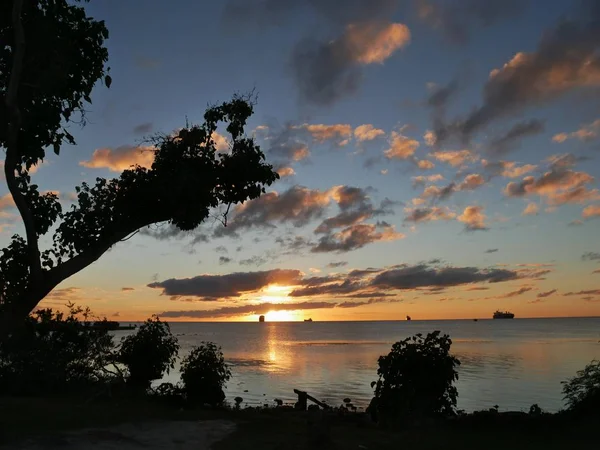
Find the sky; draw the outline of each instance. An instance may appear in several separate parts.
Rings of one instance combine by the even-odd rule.
[[[269,320],[377,320],[489,318],[496,309],[512,311],[518,317],[600,316],[600,161],[600,3],[589,0],[346,0],[290,0],[148,0],[143,3],[95,0],[85,6],[88,14],[107,23],[112,87],[96,86],[85,127],[69,125],[78,145],[64,147],[59,157],[50,152],[31,178],[44,190],[58,191],[65,210],[73,203],[75,186],[98,177],[114,177],[133,164],[148,166],[153,161],[144,139],[157,132],[170,133],[187,123],[200,123],[206,107],[231,99],[235,93],[255,94],[256,108],[247,128],[281,177],[261,198],[233,207],[226,227],[211,219],[192,233],[183,233],[168,224],[156,224],[114,247],[97,262],[61,284],[40,306],[60,307],[69,301],[89,306],[97,315],[124,321],[142,320],[155,313],[168,320],[256,320],[261,313]],[[2,245],[23,228],[5,188],[0,197],[0,237]],[[227,133],[220,129],[214,137],[221,151],[228,151]]]

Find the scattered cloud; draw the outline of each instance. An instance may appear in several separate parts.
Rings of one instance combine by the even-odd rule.
[[[485,224],[486,215],[483,213],[484,207],[480,206],[467,206],[464,210],[462,215],[460,215],[457,219],[465,224],[465,231],[474,231],[481,230],[485,231],[489,229]]]
[[[581,257],[582,260],[585,261],[600,261],[600,252],[585,252]]]
[[[438,151],[431,153],[431,156],[437,160],[448,164],[453,167],[461,166],[466,162],[472,162],[478,160],[477,156],[473,154],[467,148],[462,150],[452,151],[453,150],[443,151]]]
[[[152,132],[153,128],[153,123],[149,122],[145,122],[147,123],[142,123],[134,127],[133,130],[134,133],[140,135],[148,134],[148,133]]]
[[[557,206],[568,203],[580,204],[594,200],[600,199],[600,191],[597,189],[588,189],[587,185],[591,184],[594,180],[592,176],[585,172],[578,172],[571,169],[571,167],[574,163],[574,158],[569,154],[557,156],[550,158],[550,169],[546,172],[537,178],[533,176],[528,176],[524,178],[519,182],[512,182],[508,183],[504,190],[504,194],[509,197],[523,197],[531,195],[537,195],[544,198],[550,206]]]
[[[405,234],[397,232],[393,226],[386,223],[366,224],[361,223],[349,226],[338,232],[321,237],[318,242],[311,250],[313,253],[332,252],[342,253],[361,248],[371,243],[382,241],[391,241],[405,238]]]
[[[519,178],[536,169],[537,165],[527,164],[518,167],[517,162],[509,161],[489,161],[482,158],[481,163],[486,172],[491,176],[502,176],[508,178]]]
[[[288,177],[293,176],[295,175],[295,171],[293,168],[289,167],[282,167],[278,169],[277,172],[279,174],[280,178],[284,178]]]
[[[522,215],[537,215],[539,212],[539,207],[536,203],[530,202],[532,203],[528,203],[524,210],[523,209]]]
[[[557,291],[557,289],[553,289],[548,291],[538,293],[536,297],[539,298],[546,298],[556,293]]]
[[[499,251],[499,249],[495,248],[491,249],[487,249],[484,253],[488,254],[495,253]]]
[[[313,38],[306,38],[296,44],[291,56],[290,66],[292,74],[302,99],[316,105],[330,105],[345,96],[357,91],[362,79],[362,66],[382,63],[410,42],[410,30],[402,23],[361,22],[348,24],[341,35],[328,41],[319,41]]]
[[[349,263],[346,261],[338,261],[336,262],[332,262],[328,264],[327,265],[328,268],[337,268],[346,266]]]
[[[435,164],[432,162],[428,160],[418,160],[417,163],[417,167],[422,170],[430,170],[434,168],[435,168]]]
[[[121,290],[123,292],[128,292],[136,290],[132,287],[122,287]]]
[[[530,287],[522,287],[518,289],[519,290],[509,292],[499,297],[502,298],[510,298],[522,295],[523,294],[532,290],[534,288]]]
[[[321,143],[329,141],[333,142],[338,145],[342,146],[347,144],[352,134],[352,127],[347,124],[335,124],[331,125],[319,124],[303,124],[301,128],[305,129],[316,142]]]
[[[405,160],[413,156],[416,150],[420,145],[418,141],[407,137],[396,131],[392,131],[389,143],[390,147],[386,150],[384,152],[385,157],[389,159],[398,159]]]
[[[432,27],[441,31],[447,39],[454,43],[463,44],[468,40],[475,26],[484,27],[490,26],[500,21],[511,19],[522,13],[526,6],[526,2],[515,0],[488,0],[484,1],[472,0],[455,0],[448,2],[437,0],[414,0],[417,17]]]
[[[219,264],[221,265],[228,264],[228,263],[232,262],[232,259],[228,257],[224,256],[220,256],[219,259]]]
[[[371,141],[381,137],[385,136],[385,131],[381,129],[376,128],[370,124],[364,124],[355,128],[354,133],[354,138],[359,142]]]
[[[447,208],[437,207],[428,207],[424,208],[405,208],[405,222],[412,222],[416,223],[427,222],[442,220],[451,220],[456,218],[456,214],[452,212]]]
[[[584,125],[576,131],[567,133],[565,132],[559,133],[553,136],[552,140],[556,143],[563,143],[570,139],[575,139],[586,142],[587,141],[591,141],[597,139],[600,131],[600,119],[594,120],[594,122]]]
[[[108,169],[114,172],[121,172],[135,165],[139,165],[147,168],[151,166],[154,160],[155,147],[145,146],[134,146],[124,145],[114,149],[108,148],[104,148],[96,149],[89,160],[78,163],[86,168],[103,169]]]
[[[446,124],[439,124],[435,131],[439,143],[451,136],[458,136],[464,142],[496,120],[520,114],[526,109],[543,105],[562,96],[567,93],[580,88],[600,86],[600,64],[598,30],[597,21],[600,14],[600,9],[592,2],[586,2],[589,7],[583,14],[575,13],[569,18],[562,17],[555,26],[544,33],[535,51],[529,53],[519,52],[501,68],[492,70],[483,90],[483,103],[472,111],[466,118],[452,121]]]
[[[591,295],[600,295],[600,289],[594,289],[590,290],[583,290],[576,292],[569,292],[564,294],[564,296],[572,296]]]
[[[493,155],[497,156],[506,154],[518,147],[519,142],[525,137],[532,136],[542,133],[544,130],[544,123],[536,119],[531,120],[518,123],[513,126],[504,134],[491,140],[491,141],[488,147],[488,152]]]
[[[590,205],[586,207],[585,207],[582,212],[582,218],[586,219],[590,219],[598,217],[600,217],[600,205]]]

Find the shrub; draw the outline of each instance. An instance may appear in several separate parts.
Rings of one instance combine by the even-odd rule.
[[[600,413],[600,361],[594,360],[582,370],[578,371],[575,377],[563,382],[563,393],[569,410],[573,412],[578,412],[587,414],[592,413]]]
[[[113,338],[106,329],[87,326],[90,310],[69,304],[67,314],[49,309],[38,310],[30,315],[19,332],[11,335],[0,343],[0,392],[4,394],[19,395],[46,395],[72,393],[77,393],[95,384],[107,382],[116,375],[108,370],[112,357],[114,345]]]
[[[164,373],[168,373],[170,369],[174,368],[179,348],[177,340],[171,333],[168,323],[160,321],[157,316],[153,316],[138,328],[136,332],[122,339],[120,349],[118,353],[118,361],[126,367],[128,372],[127,384],[135,389],[147,390],[153,380],[160,379]]]
[[[461,362],[450,354],[451,340],[448,335],[440,335],[438,330],[423,337],[421,333],[394,344],[389,355],[379,357],[378,381],[371,384],[375,387],[375,396],[368,410],[377,421],[381,416],[393,418],[406,418],[411,416],[415,418],[454,415],[458,393],[453,383],[459,378],[456,368]]]
[[[223,390],[226,383],[231,377],[231,373],[225,361],[221,348],[211,342],[203,342],[198,346],[193,348],[189,355],[184,358],[181,365],[181,378],[188,401],[193,404],[208,404],[214,406],[222,404],[225,398],[225,394]]]

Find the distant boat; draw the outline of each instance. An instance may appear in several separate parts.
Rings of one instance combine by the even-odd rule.
[[[265,317],[264,315],[260,315],[259,318],[259,322],[265,322]]]
[[[514,314],[510,312],[506,311],[504,312],[497,310],[493,315],[493,319],[512,319],[514,318]]]
[[[472,320],[476,322],[479,320],[476,318],[475,318]]]
[[[313,321],[312,318],[307,318],[309,319],[304,319],[304,322],[312,322]]]
[[[407,321],[411,321],[412,320],[410,316],[408,315],[407,314],[406,319]]]

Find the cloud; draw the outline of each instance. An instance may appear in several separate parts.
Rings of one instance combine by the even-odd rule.
[[[590,219],[598,217],[600,217],[600,205],[590,205],[586,207],[585,207],[582,212],[582,218],[586,219]]]
[[[431,153],[431,156],[437,160],[448,164],[453,167],[457,167],[462,165],[466,162],[472,162],[477,160],[477,156],[473,154],[467,149],[455,151],[438,151]]]
[[[305,129],[316,142],[323,143],[327,141],[332,141],[339,145],[344,145],[348,143],[348,141],[352,134],[352,127],[347,124],[335,124],[331,125],[319,124],[304,124],[299,127]]]
[[[536,297],[539,298],[546,298],[556,293],[557,291],[557,289],[553,289],[548,291],[538,293]]]
[[[585,252],[581,257],[582,260],[585,261],[600,261],[600,252]]]
[[[484,253],[488,254],[495,253],[499,251],[499,249],[495,248],[491,249],[487,249]]]
[[[491,140],[487,151],[494,156],[504,155],[518,147],[520,140],[526,137],[536,135],[542,133],[544,130],[544,123],[536,119],[517,123],[504,134]]]
[[[517,167],[517,163],[512,161],[496,161],[492,162],[482,158],[481,163],[487,173],[491,176],[502,176],[508,178],[518,178],[536,169],[537,165],[527,164]]]
[[[303,226],[311,221],[322,217],[331,200],[331,192],[312,189],[297,185],[292,187],[280,194],[274,191],[264,194],[258,198],[244,203],[235,207],[227,227],[218,227],[215,232],[217,236],[232,235],[242,230],[257,227],[274,227],[274,223],[290,223],[297,228]]]
[[[485,182],[485,178],[479,174],[470,174],[465,177],[465,179],[458,185],[457,189],[462,191],[467,190],[474,190],[486,183]]]
[[[465,231],[474,231],[481,230],[486,231],[488,229],[485,224],[486,215],[483,213],[484,207],[480,206],[467,206],[464,210],[462,215],[460,215],[457,219],[465,224]]]
[[[396,131],[392,131],[389,143],[390,147],[386,150],[384,152],[385,157],[389,159],[399,159],[404,160],[412,157],[419,146],[419,142],[413,139],[407,137]]]
[[[510,298],[522,295],[523,294],[532,290],[534,288],[530,287],[521,287],[521,288],[515,291],[511,291],[499,297],[502,298]]]
[[[133,132],[136,134],[141,135],[150,133],[153,129],[153,124],[150,122],[145,122],[147,123],[142,123],[138,125],[133,128]]]
[[[452,220],[457,216],[447,208],[435,207],[428,207],[426,208],[405,208],[405,222],[412,222],[417,223],[434,221],[443,220]]]
[[[178,279],[170,279],[160,282],[154,282],[147,285],[151,288],[162,290],[162,295],[167,295],[173,297],[195,297],[200,300],[211,301],[221,299],[238,297],[246,293],[256,292],[271,285],[288,285],[298,283],[301,279],[301,271],[295,270],[273,269],[275,270],[252,272],[239,272],[223,275],[200,275],[192,278]]]
[[[527,176],[520,182],[512,182],[508,183],[504,190],[504,194],[509,197],[523,197],[531,195],[537,195],[544,198],[549,205],[553,206],[557,206],[568,203],[574,203],[579,204],[598,199],[600,199],[600,192],[596,189],[589,190],[586,186],[595,181],[592,176],[584,172],[579,172],[573,171],[570,167],[574,162],[574,158],[569,154],[557,156],[550,158],[551,165],[549,170],[537,178],[533,176]]]
[[[232,259],[228,257],[224,256],[220,256],[219,259],[219,264],[221,265],[228,264],[228,263],[232,262]]]
[[[415,5],[416,13],[419,18],[432,27],[441,31],[451,42],[462,44],[469,40],[469,35],[475,25],[482,26],[491,26],[499,21],[514,18],[522,12],[526,3],[518,0],[454,0],[447,2],[432,0],[413,0]]]
[[[481,269],[473,267],[433,267],[425,265],[419,265],[387,270],[376,275],[370,286],[381,288],[390,288],[399,290],[433,286],[440,287],[448,287],[486,282],[493,283],[513,280],[517,278],[517,274],[512,270],[494,268],[490,269]]]
[[[523,209],[522,215],[537,215],[539,211],[539,207],[536,203],[530,202],[532,203],[528,203],[524,210]]]
[[[130,287],[122,287],[121,290],[123,292],[127,292],[134,291],[134,288]]]
[[[311,38],[304,39],[296,45],[292,53],[290,64],[292,74],[302,99],[317,105],[330,105],[341,98],[356,91],[362,79],[362,66],[372,64],[381,64],[394,53],[408,44],[410,40],[410,31],[405,25],[398,23],[364,22],[347,25],[342,35],[332,40],[321,41]]]
[[[583,290],[576,292],[569,292],[564,294],[564,296],[571,296],[590,295],[600,295],[600,289],[594,289],[590,290]]]
[[[422,170],[430,170],[434,168],[435,168],[435,164],[432,162],[428,160],[418,160],[417,163],[417,167]]]
[[[293,168],[289,167],[282,167],[278,169],[277,172],[279,174],[280,178],[283,178],[293,176],[295,175],[295,172]]]
[[[444,177],[440,174],[433,174],[435,175],[423,176],[418,176],[412,177],[412,184],[413,188],[415,188],[419,186],[424,186],[426,182],[436,182],[444,180]]]
[[[360,142],[370,141],[385,136],[385,131],[381,129],[376,128],[370,124],[364,124],[355,128],[354,132],[354,136],[357,141]]]
[[[226,307],[209,310],[166,311],[159,315],[163,318],[182,318],[182,317],[199,319],[231,317],[253,315],[262,315],[274,311],[290,311],[311,310],[341,308],[353,308],[375,303],[375,301],[359,302],[346,302],[338,303],[305,301],[307,302],[275,303],[263,303]]]
[[[337,262],[332,262],[328,264],[327,265],[328,268],[337,268],[346,266],[349,263],[345,261],[339,261]]]
[[[86,168],[103,169],[108,169],[115,172],[121,172],[135,165],[139,165],[143,167],[149,168],[152,164],[154,160],[155,148],[147,146],[134,146],[124,145],[114,149],[108,148],[104,148],[96,149],[89,160],[78,163]]]
[[[597,269],[593,271],[592,274],[600,274],[600,269]]]
[[[310,251],[314,253],[329,252],[335,252],[342,253],[361,248],[371,243],[382,241],[391,241],[405,238],[405,235],[396,231],[394,227],[386,223],[380,224],[361,224],[363,223],[350,226],[338,232],[321,237],[318,242]]]
[[[593,122],[589,124],[584,125],[576,131],[568,133],[559,133],[553,136],[552,140],[556,143],[563,143],[570,139],[575,139],[586,142],[591,141],[597,139],[598,135],[600,131],[600,119],[598,119]]]
[[[439,142],[453,135],[459,136],[463,142],[470,140],[472,135],[484,129],[491,123],[499,119],[521,114],[525,109],[536,106],[541,106],[576,89],[588,87],[596,87],[600,85],[600,57],[598,51],[600,47],[600,29],[597,24],[600,13],[600,9],[595,2],[586,2],[590,7],[582,14],[568,18],[561,18],[558,24],[544,33],[535,51],[530,53],[519,52],[501,68],[492,70],[483,90],[483,103],[465,118],[437,127],[436,134]]]

